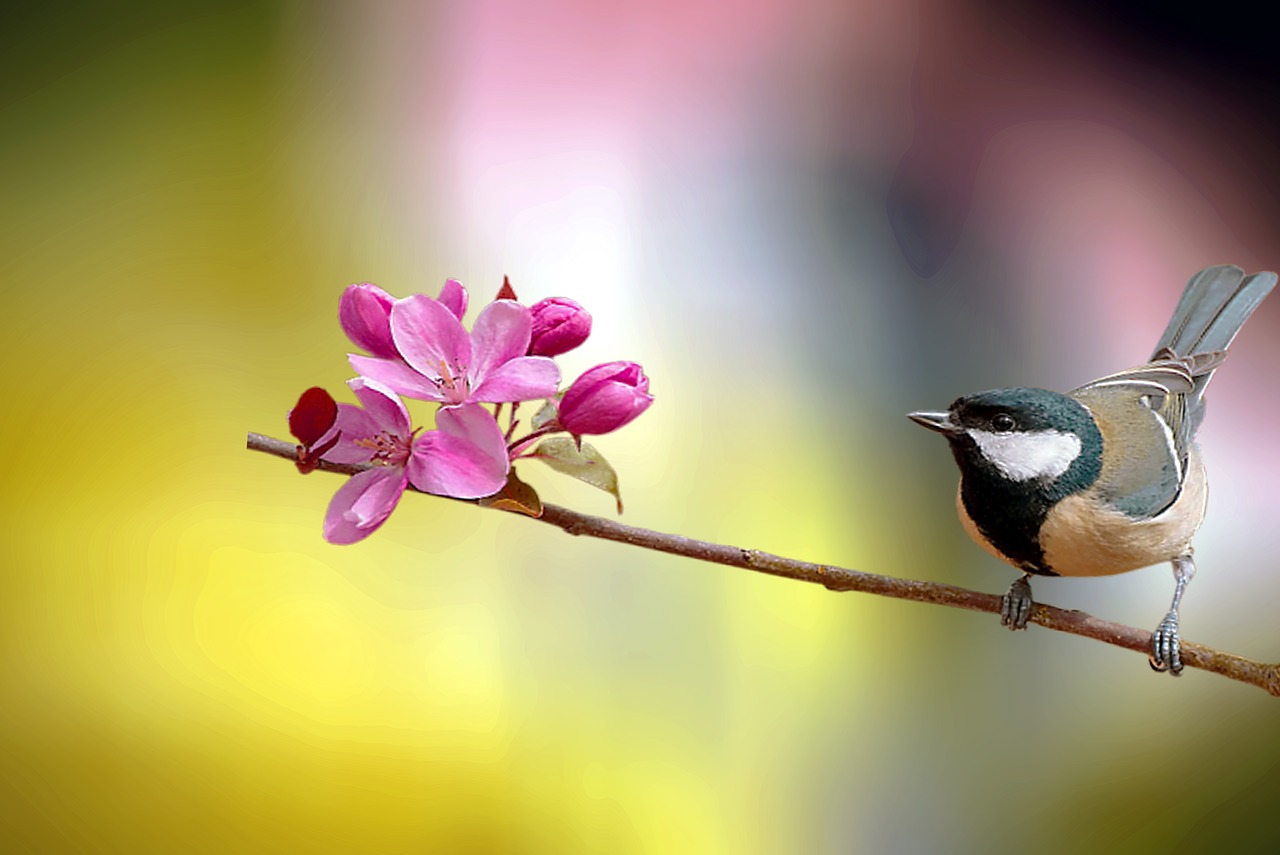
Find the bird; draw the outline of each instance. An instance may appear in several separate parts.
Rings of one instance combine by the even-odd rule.
[[[959,397],[944,411],[909,412],[910,420],[946,438],[961,475],[955,502],[963,529],[980,547],[1023,572],[1001,599],[1001,624],[1013,630],[1025,629],[1034,603],[1030,583],[1032,576],[1091,577],[1118,574],[1169,561],[1175,576],[1172,605],[1153,633],[1148,658],[1153,670],[1178,676],[1183,670],[1179,621],[1183,593],[1196,571],[1191,543],[1206,513],[1207,483],[1204,463],[1194,436],[1205,415],[1205,390],[1242,326],[1277,283],[1276,272],[1246,273],[1234,264],[1208,267],[1191,277],[1148,362],[1098,379],[1066,393],[1024,386],[986,391]]]

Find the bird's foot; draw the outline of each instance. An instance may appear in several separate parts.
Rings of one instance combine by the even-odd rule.
[[[1171,610],[1160,623],[1152,636],[1152,648],[1149,660],[1151,668],[1158,673],[1168,671],[1172,676],[1179,676],[1183,669],[1183,664],[1180,657],[1180,641],[1178,623],[1179,616],[1177,610]]]
[[[1013,630],[1025,630],[1033,603],[1031,588],[1029,582],[1029,576],[1025,575],[1014,582],[1003,596],[1001,602],[1001,625]]]

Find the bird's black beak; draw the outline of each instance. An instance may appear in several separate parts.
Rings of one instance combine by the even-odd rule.
[[[948,435],[958,432],[959,428],[951,419],[949,412],[938,412],[921,411],[909,413],[907,417],[918,424],[933,431]]]

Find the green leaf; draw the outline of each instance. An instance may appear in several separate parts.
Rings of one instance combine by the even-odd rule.
[[[615,497],[618,513],[622,514],[623,506],[620,494],[617,473],[605,458],[590,443],[583,443],[579,451],[573,439],[566,437],[553,437],[542,441],[529,457],[541,460],[553,469],[611,494]]]
[[[491,496],[480,499],[478,505],[524,514],[536,518],[541,517],[543,512],[541,501],[536,492],[532,487],[518,478],[514,470],[510,470],[507,482],[499,492]]]
[[[558,414],[557,408],[553,402],[548,399],[532,418],[531,423],[531,429],[536,430],[540,429],[555,420]]]

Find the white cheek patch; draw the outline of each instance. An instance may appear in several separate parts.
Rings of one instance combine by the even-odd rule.
[[[1051,430],[1004,433],[975,430],[967,431],[985,458],[989,461],[1006,477],[1015,481],[1025,481],[1037,478],[1056,478],[1066,472],[1081,452],[1081,441],[1074,433]]]

